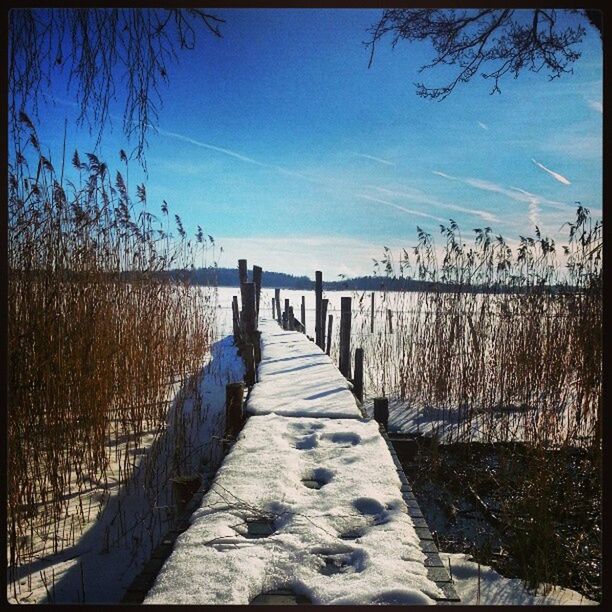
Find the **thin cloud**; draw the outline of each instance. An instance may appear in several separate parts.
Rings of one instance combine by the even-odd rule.
[[[388,165],[394,166],[397,165],[393,162],[377,157],[365,154],[357,153],[355,153],[355,156],[360,157],[378,162],[378,163]]]
[[[477,121],[478,124],[482,129],[487,130],[489,129],[488,126],[480,121]]]
[[[507,188],[501,185],[481,179],[475,178],[463,178],[454,176],[438,171],[433,171],[433,173],[446,179],[460,182],[481,190],[497,193],[504,195],[512,200],[529,204],[531,197],[537,197],[540,203],[565,211],[570,210],[574,210],[572,206],[564,203],[548,199],[538,195],[530,193],[518,188],[514,187]]]
[[[485,221],[491,223],[499,223],[500,219],[494,215],[485,211],[463,207],[455,204],[443,202],[434,197],[429,195],[418,189],[412,189],[409,191],[395,191],[380,187],[373,187],[377,190],[388,195],[399,197],[404,197],[418,202],[430,204],[438,207],[461,212],[479,217]]]
[[[386,200],[381,199],[372,197],[365,194],[356,194],[356,196],[370,201],[383,204],[396,209],[402,212],[409,214],[433,219],[439,221],[445,222],[446,219],[425,213],[406,208]]]
[[[157,127],[156,131],[165,136],[203,148],[221,153],[244,162],[273,170],[289,176],[301,178],[310,182],[321,183],[316,179],[305,175],[296,171],[289,170],[280,166],[275,165],[262,162],[232,150],[196,140],[178,133],[170,131]]]
[[[567,178],[560,174],[549,169],[542,164],[538,162],[532,158],[532,162],[537,166],[552,176],[556,180],[561,183],[565,185],[570,185],[571,183]]]

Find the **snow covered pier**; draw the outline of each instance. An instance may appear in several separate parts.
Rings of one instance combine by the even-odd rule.
[[[177,538],[173,552],[163,566],[144,603],[159,604],[247,604],[251,603],[378,604],[432,604],[457,600],[456,594],[392,447],[377,422],[365,418],[347,382],[328,356],[302,333],[282,330],[275,321],[260,321],[261,355],[257,379],[245,408],[250,416],[194,515],[189,528]]]

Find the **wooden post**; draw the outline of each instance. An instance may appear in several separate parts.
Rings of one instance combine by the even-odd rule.
[[[275,291],[275,298],[276,308],[277,318],[278,324],[282,326],[281,314],[280,301],[280,289],[276,288]]]
[[[234,344],[239,343],[240,339],[240,317],[238,304],[238,300],[237,296],[233,296],[232,303],[232,312],[233,326]]]
[[[327,342],[326,355],[330,355],[331,344],[332,338],[333,318],[332,314],[328,315],[327,337]]]
[[[316,299],[315,308],[315,341],[317,345],[322,348],[323,347],[322,332],[321,306],[322,296],[322,271],[315,271],[315,301]]]
[[[355,367],[354,365],[353,391],[358,400],[361,402],[363,401],[363,362],[364,354],[362,348],[356,348],[355,353]]]
[[[253,282],[243,283],[243,309],[242,313],[243,323],[243,331],[245,335],[245,341],[252,343],[254,334],[257,328],[255,306],[255,287]]]
[[[284,328],[285,329],[289,330],[289,305],[290,301],[289,299],[285,299],[284,304],[284,319],[285,323]]]
[[[272,317],[274,320],[275,316],[275,298],[273,298],[271,299],[272,311]]]
[[[261,361],[261,332],[257,330],[253,333],[253,338],[254,356],[255,364],[258,365]]]
[[[321,349],[325,351],[326,329],[327,311],[329,299],[322,299],[321,302]]]
[[[371,294],[371,315],[370,332],[374,334],[374,311],[375,295],[373,291]]]
[[[341,297],[340,340],[339,367],[340,371],[347,379],[351,379],[350,348],[351,316],[351,297]]]
[[[306,332],[306,313],[305,300],[305,296],[301,296],[301,321],[304,328],[303,330],[305,334]]]
[[[244,385],[241,381],[237,383],[231,383],[226,385],[226,408],[225,431],[225,437],[235,437],[239,432],[242,427],[244,418],[243,409],[243,399]]]
[[[389,328],[389,333],[393,333],[392,311],[393,310],[389,309],[388,308],[387,312]]]
[[[388,430],[388,421],[389,413],[388,402],[388,398],[384,397],[378,397],[374,399],[374,418],[376,421],[384,426],[385,430]]]
[[[244,336],[244,302],[245,304],[244,284],[248,282],[247,259],[238,259],[238,266],[240,289],[240,298],[239,321],[239,327],[241,335]]]
[[[295,322],[294,311],[292,306],[289,306],[288,311],[288,317],[289,325],[288,323],[289,330],[294,331],[296,326]]]
[[[253,282],[255,285],[256,314],[256,321],[258,321],[260,309],[260,299],[262,276],[262,267],[254,265],[252,273],[253,277]]]
[[[254,351],[254,345],[251,343],[245,343],[242,348],[243,357],[245,364],[245,383],[249,388],[255,384],[256,376],[256,371]]]

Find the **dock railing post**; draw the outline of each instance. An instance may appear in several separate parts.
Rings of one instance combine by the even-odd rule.
[[[240,316],[239,311],[238,300],[237,296],[233,296],[232,301],[232,315],[233,329],[234,343],[235,345],[239,344],[241,340],[240,335]]]
[[[238,434],[242,427],[244,418],[243,407],[244,385],[241,381],[236,383],[231,383],[226,385],[226,408],[225,431],[225,437],[233,438]]]
[[[289,308],[290,300],[286,298],[284,301],[284,329],[290,330],[289,329]]]
[[[326,330],[326,325],[328,304],[329,300],[327,299],[321,299],[321,341],[320,349],[325,350]]]
[[[384,426],[385,430],[388,430],[388,420],[389,416],[388,399],[387,397],[378,397],[374,399],[374,418],[376,421]]]
[[[275,316],[275,298],[273,298],[271,299],[272,313],[272,317],[274,320]]]
[[[278,324],[282,327],[281,311],[280,302],[280,290],[281,289],[277,288],[275,290],[275,294],[276,312]]]
[[[252,273],[253,277],[253,282],[255,286],[255,301],[256,317],[256,321],[259,321],[260,303],[261,286],[262,278],[262,267],[254,265]]]
[[[254,347],[253,343],[249,342],[244,344],[242,348],[242,354],[245,364],[245,383],[248,387],[252,387],[256,381],[256,369]]]
[[[351,297],[341,297],[340,340],[339,368],[344,377],[348,379],[351,379],[350,348],[351,318]]]
[[[393,333],[392,311],[393,310],[389,309],[388,308],[387,312],[389,328],[389,333]]]
[[[315,343],[321,348],[323,347],[322,332],[321,306],[322,296],[322,271],[316,271],[315,274]]]
[[[303,332],[306,333],[306,311],[305,300],[305,296],[301,295],[301,320],[303,327]]]
[[[294,331],[296,326],[294,313],[293,308],[292,306],[289,306],[288,311],[289,330]]]
[[[355,353],[355,363],[354,367],[353,390],[355,395],[360,402],[363,402],[363,373],[364,353],[362,348],[356,348]]]
[[[332,339],[333,319],[333,315],[328,315],[327,337],[327,341],[326,354],[330,356],[331,343]]]

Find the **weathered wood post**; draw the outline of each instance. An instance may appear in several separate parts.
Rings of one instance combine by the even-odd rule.
[[[289,330],[294,331],[295,331],[296,326],[293,307],[289,305],[288,312],[288,317],[289,325],[288,323]]]
[[[373,291],[371,294],[371,311],[370,332],[374,334],[374,316],[375,294]]]
[[[243,285],[243,308],[242,312],[243,326],[245,337],[246,342],[253,342],[254,333],[257,329],[256,318],[255,291],[255,286],[253,282],[245,282]]]
[[[247,259],[238,259],[238,266],[240,289],[240,298],[239,321],[239,327],[241,336],[244,336],[244,323],[243,319],[244,313],[244,305],[245,301],[244,284],[248,281]]]
[[[388,416],[389,418],[388,397],[378,397],[374,399],[374,418],[376,421],[384,426],[385,430],[388,430]]]
[[[226,407],[225,430],[225,437],[234,437],[238,434],[242,427],[244,418],[243,407],[244,384],[241,381],[236,383],[231,383],[226,385]]]
[[[321,312],[322,288],[322,271],[316,271],[315,274],[315,342],[319,347],[323,347],[322,333],[321,329],[322,325]]]
[[[290,330],[289,329],[289,308],[290,300],[286,298],[284,302],[284,323],[285,321],[284,329]]]
[[[327,341],[326,354],[330,355],[331,344],[332,340],[333,316],[333,315],[328,315],[327,337]]]
[[[327,311],[329,299],[322,299],[321,302],[321,349],[325,351],[326,329]]]
[[[275,298],[276,308],[277,318],[278,324],[282,326],[281,314],[280,301],[280,289],[276,287],[275,292]]]
[[[392,311],[393,310],[389,309],[388,308],[387,312],[389,328],[389,333],[393,333]]]
[[[245,383],[248,387],[252,387],[256,381],[256,369],[254,347],[253,343],[249,342],[244,344],[242,347],[242,354],[245,364]]]
[[[271,299],[272,311],[272,317],[274,320],[275,316],[275,298],[273,298]]]
[[[260,299],[262,276],[262,267],[254,265],[252,273],[253,277],[253,281],[255,285],[255,294],[256,316],[256,322],[259,318],[260,306]]]
[[[232,316],[233,328],[234,344],[238,344],[240,341],[240,316],[239,311],[238,300],[237,296],[233,296],[232,301]]]
[[[347,379],[351,379],[350,348],[351,318],[351,297],[341,297],[340,340],[339,367],[340,371]]]
[[[303,330],[305,334],[306,332],[306,313],[305,300],[305,296],[301,295],[301,321],[304,329]]]
[[[353,383],[353,390],[355,395],[360,402],[364,401],[363,400],[363,363],[364,353],[362,348],[356,348],[355,353],[355,361]]]

